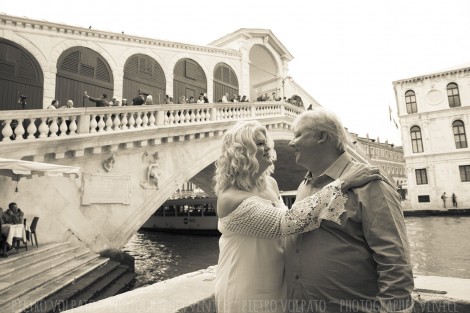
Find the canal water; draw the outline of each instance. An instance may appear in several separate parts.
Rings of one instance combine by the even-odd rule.
[[[137,274],[135,288],[141,287],[191,272],[206,268],[217,263],[218,253],[218,242],[219,236],[205,236],[174,234],[146,231],[142,230],[135,234],[123,249],[135,258],[135,265]],[[406,217],[405,220],[411,248],[411,257],[415,274],[437,276],[446,276],[470,279],[470,216],[451,217],[435,216],[433,217]]]

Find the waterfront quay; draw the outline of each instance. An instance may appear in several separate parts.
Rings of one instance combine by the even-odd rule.
[[[171,312],[205,312],[209,313],[216,312],[214,297],[215,266],[206,269],[186,274],[169,280],[135,290],[107,299],[70,310],[71,313],[108,313],[121,312],[125,313],[158,312],[166,313]],[[414,313],[446,312],[456,312],[465,313],[470,312],[470,279],[464,279],[424,276],[415,276],[416,289],[413,294],[415,305]],[[292,305],[287,301],[284,305],[288,307]],[[247,312],[249,312],[250,303],[247,303]],[[273,308],[273,312],[278,308]]]

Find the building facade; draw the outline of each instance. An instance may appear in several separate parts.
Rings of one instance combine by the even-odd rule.
[[[317,102],[290,77],[288,64],[294,57],[269,29],[241,29],[203,46],[146,38],[79,27],[0,14],[0,110],[33,109],[47,108],[55,98],[63,105],[69,100],[73,101],[76,107],[96,106],[83,96],[86,90],[89,96],[97,98],[106,93],[108,99],[116,98],[120,103],[125,98],[130,105],[133,98],[141,94],[145,96],[152,95],[154,105],[164,103],[166,96],[172,97],[175,104],[182,98],[198,100],[200,94],[206,93],[209,102],[219,102],[226,93],[229,100],[235,95],[246,96],[246,100],[254,101],[261,95],[275,95],[276,99],[301,97],[305,106],[318,106]],[[21,103],[21,96],[27,100]]]
[[[370,163],[380,168],[382,172],[386,174],[392,183],[393,182],[403,199],[406,199],[407,189],[407,180],[405,168],[405,162],[404,158],[403,147],[388,143],[388,140],[382,143],[379,138],[375,139],[369,138],[369,136],[365,137],[361,137],[354,133],[350,133],[352,139],[354,143]]]
[[[396,97],[397,110],[400,121],[410,203],[411,209],[446,209],[453,208],[452,194],[456,194],[457,208],[470,208],[470,149],[468,145],[468,136],[470,120],[470,66],[461,66],[456,68],[420,76],[394,81],[393,84]]]

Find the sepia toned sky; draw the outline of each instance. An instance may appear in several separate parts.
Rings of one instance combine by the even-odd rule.
[[[323,106],[336,112],[349,130],[363,137],[379,138],[382,142],[388,139],[390,143],[401,144],[401,133],[389,119],[389,105],[398,123],[396,104],[392,81],[420,75],[470,63],[470,0],[304,0],[278,1],[272,0],[240,1],[212,0],[176,0],[96,1],[84,0],[72,2],[60,0],[1,0],[0,12],[10,15],[97,29],[165,40],[204,45],[241,28],[257,28],[270,29],[295,58],[289,63],[290,75]]]

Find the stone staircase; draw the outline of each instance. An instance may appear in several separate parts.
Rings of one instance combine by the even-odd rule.
[[[22,251],[0,260],[0,313],[27,312],[59,312],[117,294],[126,288],[135,279],[135,273],[128,271],[128,267],[92,252],[88,249],[81,246],[77,246],[67,243],[53,243],[42,245],[38,248],[31,247],[28,251]]]

